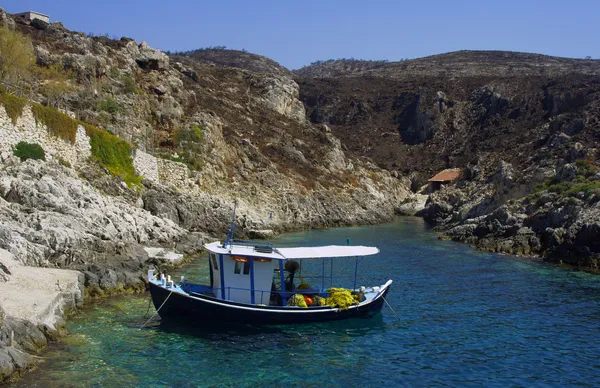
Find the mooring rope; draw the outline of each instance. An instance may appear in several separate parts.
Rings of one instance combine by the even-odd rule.
[[[382,297],[384,301],[394,314],[396,315],[399,320],[400,318],[400,317],[395,311],[385,298],[382,294]]]
[[[160,310],[163,307],[170,297],[172,295],[173,291],[170,291],[169,295],[167,297],[153,315],[138,329],[140,330],[149,323]]]
[[[143,318],[147,318],[148,316],[149,311],[151,306],[152,300],[153,299],[149,298],[148,303],[147,310],[143,317]]]

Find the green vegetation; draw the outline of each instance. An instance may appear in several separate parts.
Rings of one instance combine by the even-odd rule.
[[[131,76],[127,75],[124,75],[121,79],[123,86],[124,92],[127,94],[138,94],[139,92],[135,79]]]
[[[10,30],[6,25],[0,26],[0,79],[4,81],[9,81],[18,82],[23,78],[28,75],[35,61],[35,57],[30,39],[19,32]]]
[[[560,182],[554,177],[550,178],[545,182],[536,186],[534,193],[529,197],[534,201],[538,199],[543,192],[546,191],[557,194],[561,197],[574,197],[579,193],[583,193],[586,196],[596,191],[600,191],[600,181],[589,179],[600,171],[600,167],[596,166],[592,161],[585,159],[581,159],[574,162],[578,169],[576,178],[571,181]]]
[[[181,128],[177,129],[175,135],[177,147],[177,151],[180,160],[174,160],[185,163],[190,169],[198,171],[202,169],[203,165],[200,155],[202,154],[202,148],[205,140],[204,137],[204,131],[198,124],[194,124],[189,128]]]
[[[16,125],[17,121],[22,115],[23,109],[28,102],[28,99],[18,97],[3,91],[0,94],[0,103],[5,109],[13,124]]]
[[[70,168],[72,167],[70,162],[59,156],[56,156],[56,159],[58,163],[65,167]]]
[[[54,108],[41,105],[5,92],[0,92],[0,103],[6,110],[8,115],[11,119],[13,125],[16,125],[18,118],[22,116],[25,105],[30,104],[35,118],[36,122],[47,126],[49,133],[73,144],[75,141],[77,129],[77,122],[67,115]]]
[[[108,170],[111,174],[121,178],[131,187],[141,184],[141,177],[136,175],[131,154],[131,145],[124,140],[105,131],[86,123],[81,123],[84,127],[88,136],[90,137],[90,141],[92,157],[99,162],[100,165]]]
[[[29,159],[38,160],[45,160],[45,152],[42,147],[38,144],[21,141],[16,146],[14,151],[14,155],[20,158],[21,162]]]
[[[591,161],[586,159],[580,159],[575,162],[576,165],[578,169],[578,175],[583,177],[588,178],[595,175],[596,173],[600,172],[600,167],[596,165]]]
[[[547,190],[550,192],[556,193],[563,197],[576,196],[580,191],[587,195],[594,190],[600,189],[600,181],[595,181],[589,182],[578,178],[572,181],[553,184],[549,185]]]
[[[158,158],[159,158],[176,162],[183,163],[185,164],[186,162],[183,158],[179,156],[168,151],[157,151],[154,156]]]
[[[72,90],[68,83],[69,79],[75,78],[71,71],[66,71],[61,65],[52,65],[47,67],[37,66],[35,71],[38,78],[42,81],[40,91],[44,96],[48,98],[48,105],[56,105],[60,96]]]
[[[37,123],[41,123],[47,126],[48,130],[51,134],[71,143],[74,144],[76,139],[77,126],[77,122],[69,116],[61,112],[54,108],[33,103],[32,106],[33,113]]]
[[[54,108],[41,105],[4,92],[0,92],[0,102],[5,108],[14,124],[21,115],[26,104],[31,104],[36,123],[46,125],[50,133],[64,140],[75,143],[78,124],[82,125],[90,139],[92,157],[96,160],[113,175],[121,177],[129,186],[141,184],[141,177],[136,175],[131,154],[131,146],[124,140],[105,131],[86,123],[77,121]],[[14,154],[24,160],[28,158],[45,160],[43,149],[38,145],[31,145],[21,142],[17,146]],[[70,162],[58,160],[58,162],[70,168]]]
[[[189,129],[181,128],[177,129],[175,135],[178,146],[187,145],[191,143],[202,144],[204,141],[204,133],[202,128],[197,124],[193,124]]]
[[[98,103],[98,109],[106,112],[110,114],[116,114],[120,112],[121,112],[122,108],[120,104],[114,99],[108,97]]]

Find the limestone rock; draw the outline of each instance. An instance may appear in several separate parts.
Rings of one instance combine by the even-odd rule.
[[[16,25],[13,19],[7,15],[4,9],[0,8],[0,24],[5,25],[7,26],[9,30],[14,30],[16,26]]]
[[[165,70],[169,65],[169,57],[165,54],[157,50],[151,48],[146,42],[142,42],[138,47],[137,53],[133,52],[136,54],[134,58],[137,63],[142,69],[147,70]]]
[[[561,165],[557,168],[556,177],[559,182],[565,182],[574,180],[577,176],[577,173],[578,169],[576,165],[567,163],[568,164],[563,164]]]
[[[273,230],[269,229],[262,229],[258,230],[252,229],[248,231],[248,237],[252,239],[267,239],[271,238],[275,236],[275,232]]]

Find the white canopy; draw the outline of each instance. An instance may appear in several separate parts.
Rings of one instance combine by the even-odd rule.
[[[277,249],[284,258],[289,259],[318,258],[352,257],[373,255],[379,253],[379,249],[375,247],[361,246],[341,246],[331,245],[329,246],[308,247],[286,248],[279,248]]]
[[[260,257],[281,260],[293,259],[328,258],[352,257],[373,255],[379,253],[379,249],[375,247],[361,246],[352,246],[344,245],[340,246],[332,245],[328,246],[306,247],[282,248],[273,248],[272,252],[266,252],[260,248],[260,243],[255,246],[251,244],[233,244],[224,248],[221,242],[215,242],[204,245],[211,252],[219,254],[240,255],[255,257]]]

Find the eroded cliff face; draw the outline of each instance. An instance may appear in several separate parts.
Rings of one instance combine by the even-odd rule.
[[[389,219],[410,194],[407,181],[380,168],[369,161],[348,156],[343,146],[327,126],[314,126],[307,120],[303,104],[299,99],[299,87],[288,71],[266,58],[246,53],[211,50],[170,56],[127,38],[115,40],[68,31],[59,23],[34,27],[21,20],[17,20],[16,29],[32,37],[39,66],[58,65],[72,72],[71,91],[58,99],[60,104],[80,118],[109,130],[132,143],[139,149],[137,161],[149,154],[185,163],[188,168],[178,169],[176,180],[161,179],[161,166],[168,162],[157,161],[158,169],[152,167],[154,160],[146,158],[148,169],[142,169],[151,181],[141,193],[145,209],[187,228],[222,234],[235,198],[240,202],[241,231],[267,227],[279,231],[310,227],[378,222]],[[183,138],[181,134],[196,131],[193,140]],[[45,101],[43,93],[36,95],[34,86],[34,99]],[[218,216],[223,221],[205,220],[208,216]],[[215,202],[221,210],[213,213]]]
[[[421,191],[428,178],[445,168],[463,168],[463,174],[457,182],[432,195],[420,214],[448,237],[494,251],[524,255],[533,255],[549,260],[594,268],[598,267],[598,209],[600,197],[600,156],[597,151],[600,144],[600,61],[557,58],[517,53],[485,52],[459,52],[398,63],[368,63],[336,61],[323,63],[296,72],[300,93],[311,122],[328,124],[352,155],[370,156],[378,165],[411,177],[413,191]],[[344,65],[350,66],[343,74],[337,71]],[[330,79],[318,74],[329,74]]]

